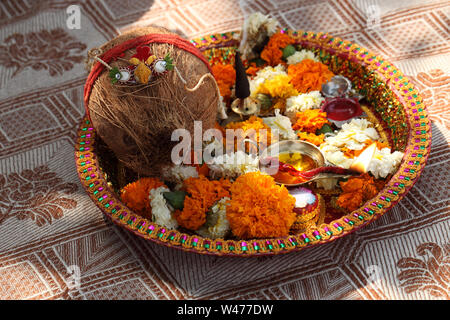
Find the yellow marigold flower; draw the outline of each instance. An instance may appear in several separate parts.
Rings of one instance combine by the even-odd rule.
[[[317,135],[313,133],[302,132],[298,131],[300,132],[297,132],[297,136],[298,136],[300,140],[309,142],[317,146],[318,146],[323,143],[324,143],[324,134]]]
[[[258,93],[268,94],[272,97],[286,99],[292,96],[295,96],[299,94],[298,92],[290,82],[290,77],[287,75],[281,74],[276,76],[272,79],[267,80],[260,85],[258,89]]]

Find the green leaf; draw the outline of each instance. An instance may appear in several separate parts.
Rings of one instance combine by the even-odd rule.
[[[325,124],[321,127],[323,128],[318,129],[316,132],[317,135],[321,134],[330,133],[334,132],[334,131],[330,125],[329,124]]]
[[[120,70],[116,67],[112,68],[109,72],[109,77],[111,78],[111,82],[114,84],[118,82],[118,79],[116,77],[117,74],[120,74]]]
[[[256,98],[260,102],[262,110],[269,110],[272,105],[272,99],[269,95],[259,93],[261,94],[257,94]]]
[[[166,63],[166,69],[172,71],[174,69],[173,60],[170,56],[169,54],[166,54],[165,58],[164,56],[164,60]]]
[[[286,46],[283,50],[283,54],[282,58],[285,60],[290,56],[294,54],[296,51],[294,46],[293,45],[290,45]]]
[[[187,194],[186,192],[182,191],[175,191],[171,192],[162,192],[163,196],[170,205],[175,209],[179,210],[183,210],[184,206],[184,200]]]

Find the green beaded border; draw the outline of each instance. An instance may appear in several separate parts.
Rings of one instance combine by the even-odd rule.
[[[307,247],[332,241],[358,229],[381,216],[403,198],[418,178],[425,165],[431,146],[431,125],[426,108],[423,104],[423,100],[414,86],[394,65],[364,48],[338,37],[333,37],[327,33],[306,32],[301,30],[296,31],[285,28],[278,31],[287,34],[299,41],[303,41],[325,49],[333,50],[337,54],[342,54],[356,61],[385,79],[389,79],[389,87],[400,101],[407,116],[409,135],[404,157],[398,171],[378,194],[360,208],[328,224],[323,224],[308,232],[280,238],[241,240],[208,239],[197,235],[190,235],[162,227],[138,215],[121,203],[114,191],[109,187],[99,167],[94,148],[95,131],[87,118],[83,119],[77,134],[77,140],[75,146],[75,158],[78,175],[83,186],[96,205],[116,224],[143,238],[171,247],[203,254],[239,256],[254,256],[278,254],[301,250]],[[202,51],[216,47],[236,45],[238,41],[239,31],[211,35],[190,40],[192,44]]]

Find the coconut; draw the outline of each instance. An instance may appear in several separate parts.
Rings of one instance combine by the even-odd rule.
[[[187,129],[190,133],[193,142],[194,121],[201,121],[203,130],[214,128],[219,102],[219,96],[216,83],[212,77],[206,77],[194,92],[188,91],[185,87],[191,88],[195,87],[203,75],[210,73],[207,65],[197,56],[174,45],[166,43],[149,43],[150,52],[158,58],[164,58],[168,53],[181,76],[181,78],[174,69],[156,77],[147,84],[130,85],[117,83],[113,84],[106,68],[99,76],[93,85],[89,98],[86,102],[86,107],[93,125],[99,136],[114,153],[120,162],[137,173],[146,176],[160,176],[163,168],[171,164],[171,150],[178,142],[171,139],[173,131],[180,128]],[[147,27],[134,29],[117,37],[103,45],[100,49],[103,53],[124,42],[144,35],[155,34],[175,34],[166,29],[158,27]],[[110,62],[109,66],[120,68],[130,66],[129,60],[136,52],[136,47],[125,51],[123,56]]]

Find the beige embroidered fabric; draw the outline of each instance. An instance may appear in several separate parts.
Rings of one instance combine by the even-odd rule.
[[[0,299],[406,299],[448,299],[450,272],[449,174],[450,80],[449,1],[336,0],[324,1],[141,0],[86,0],[71,8],[62,0],[30,1],[26,0],[1,0],[0,5]],[[98,46],[119,33],[136,26],[155,24],[181,31],[189,37],[240,29],[246,15],[255,11],[273,15],[285,27],[329,33],[357,43],[389,59],[411,79],[421,91],[432,120],[433,141],[428,163],[419,180],[403,200],[380,219],[361,230],[331,243],[284,255],[248,259],[200,256],[146,242],[110,224],[83,191],[76,173],[73,152],[73,143],[77,127],[83,115],[84,58],[88,49]],[[77,26],[77,7],[81,19]]]

